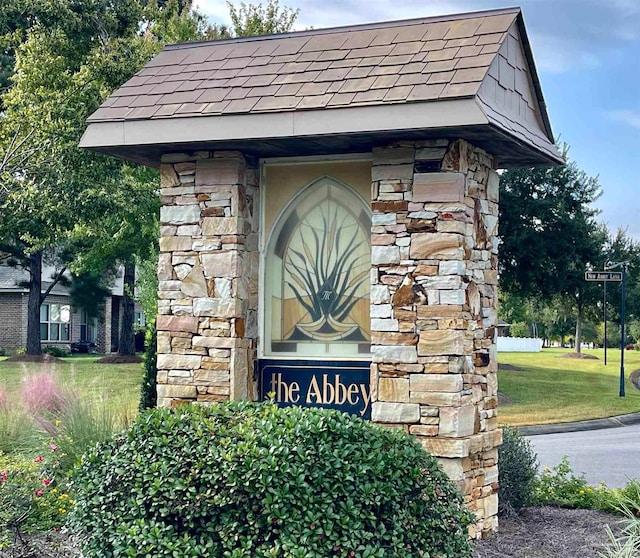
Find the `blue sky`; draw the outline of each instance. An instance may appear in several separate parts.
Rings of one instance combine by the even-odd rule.
[[[555,136],[571,146],[570,157],[591,176],[598,176],[604,193],[596,203],[601,212],[600,219],[614,230],[620,227],[640,241],[640,56],[640,0],[520,0]],[[512,6],[518,3],[498,0],[406,0],[399,2],[384,0],[281,0],[281,4],[300,9],[296,29],[316,28],[445,14]],[[224,0],[197,0],[200,9],[214,21],[228,21],[228,9]]]

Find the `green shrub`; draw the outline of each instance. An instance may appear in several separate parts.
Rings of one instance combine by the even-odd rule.
[[[65,357],[69,356],[69,352],[64,349],[60,347],[54,346],[49,346],[43,349],[43,353],[47,353],[54,357],[59,357],[57,358]]]
[[[583,476],[575,476],[569,463],[567,456],[564,456],[559,464],[552,468],[545,467],[537,480],[534,493],[534,504],[539,505],[555,504],[561,507],[583,509],[596,509],[600,500],[599,489],[595,489],[589,486]]]
[[[157,403],[157,390],[156,386],[157,366],[157,332],[154,324],[149,324],[146,331],[145,338],[144,372],[140,395],[139,410],[142,411],[155,407]]]
[[[7,356],[7,353],[5,349],[0,348],[0,357]]]
[[[531,446],[530,442],[521,436],[516,428],[508,427],[503,427],[503,442],[499,449],[499,514],[504,515],[517,514],[521,508],[528,505],[532,502],[537,470],[537,457]]]
[[[128,431],[88,452],[73,478],[77,503],[71,515],[71,526],[79,533],[86,558],[121,556],[271,558],[382,557],[386,558],[432,556],[463,558],[471,555],[466,529],[472,520],[461,499],[435,459],[404,433],[381,427],[335,411],[295,407],[281,409],[270,403],[236,402],[209,406],[182,406],[173,410],[155,409],[142,414]]]

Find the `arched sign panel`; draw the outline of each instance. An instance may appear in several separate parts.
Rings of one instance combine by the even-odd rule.
[[[369,370],[370,334],[370,238],[371,214],[368,204],[353,189],[332,177],[322,176],[313,181],[297,193],[281,211],[272,228],[264,258],[263,357],[259,364],[262,396],[271,395],[281,404],[340,408],[361,416],[368,416],[370,405]]]

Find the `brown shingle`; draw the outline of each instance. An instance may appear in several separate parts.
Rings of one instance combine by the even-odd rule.
[[[297,107],[299,109],[305,109],[322,108],[326,106],[333,96],[333,94],[325,94],[321,95],[308,96],[303,97]]]
[[[349,79],[344,81],[339,93],[345,93],[366,91],[370,89],[375,81],[376,77],[370,77],[363,79]]]
[[[370,73],[372,68],[368,67],[355,67],[350,70],[346,77],[348,79],[362,79],[368,77]]]
[[[444,88],[444,84],[436,84],[432,85],[415,85],[413,89],[406,99],[409,101],[415,101],[435,99],[438,97]]]
[[[222,110],[223,113],[237,113],[250,112],[259,101],[259,97],[254,97],[252,98],[238,99],[230,101],[228,103]]]
[[[451,39],[463,38],[473,36],[481,25],[482,19],[478,18],[471,19],[465,19],[452,22],[448,31],[444,38],[448,40]]]
[[[461,69],[468,68],[474,68],[484,66],[489,66],[494,58],[494,54],[481,54],[483,55],[471,56],[473,57],[462,58],[457,62],[456,67]]]
[[[382,89],[377,89],[373,90],[369,90],[356,93],[352,103],[367,103],[382,102],[388,90]]]
[[[454,75],[450,82],[451,83],[461,83],[477,81],[481,81],[486,74],[486,68],[482,67],[483,68],[473,68],[456,70]]]
[[[256,110],[275,111],[290,110],[296,107],[300,101],[300,97],[290,96],[285,96],[281,97],[261,97],[255,107]]]
[[[426,84],[428,77],[423,74],[419,73],[414,74],[407,74],[400,76],[396,83],[397,86],[413,85]]]
[[[302,85],[301,89],[299,90],[298,95],[303,97],[319,95],[323,95],[327,90],[329,86],[329,82],[322,82],[320,83],[310,82]]]
[[[275,95],[280,96],[285,96],[296,95],[303,85],[298,83],[299,84],[285,84],[279,87],[275,93]]]
[[[411,85],[403,86],[399,86],[397,84],[385,95],[384,102],[397,101],[405,101],[408,97],[415,86]]]
[[[428,62],[434,61],[449,60],[456,58],[459,49],[457,46],[453,48],[446,48],[439,50],[429,51],[427,55],[424,60]]]
[[[378,76],[371,87],[373,89],[389,89],[395,85],[399,78],[397,75],[384,75],[382,76]]]

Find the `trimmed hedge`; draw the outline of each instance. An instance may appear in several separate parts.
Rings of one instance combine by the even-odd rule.
[[[89,451],[74,476],[75,505],[70,525],[80,534],[86,557],[142,556],[219,557],[237,558],[420,557],[461,558],[472,555],[466,532],[472,518],[464,508],[461,498],[435,460],[407,435],[334,411],[294,407],[282,409],[272,404],[237,402],[209,406],[182,406],[173,410],[157,409],[144,413],[130,429],[113,440]]]

